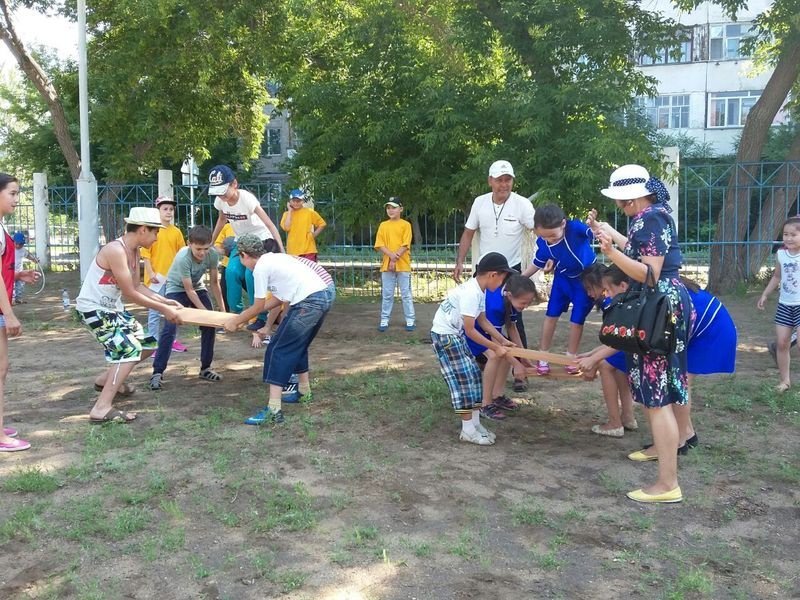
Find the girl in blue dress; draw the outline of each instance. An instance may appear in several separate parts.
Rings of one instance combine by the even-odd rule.
[[[509,356],[497,357],[494,352],[467,337],[467,344],[478,362],[484,364],[482,373],[483,397],[480,412],[483,417],[501,421],[506,418],[505,412],[517,410],[519,406],[504,394],[505,385],[509,370],[513,367],[515,377],[524,378],[526,373],[524,360]],[[511,275],[503,286],[494,291],[485,290],[485,314],[488,324],[502,334],[502,329],[505,325],[508,339],[519,347],[524,347],[517,326],[522,311],[539,298],[533,281],[520,275]],[[489,334],[477,323],[475,328],[481,335],[491,339]]]

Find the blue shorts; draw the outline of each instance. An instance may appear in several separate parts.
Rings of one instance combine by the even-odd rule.
[[[575,278],[569,278],[565,276],[555,275],[547,306],[546,317],[557,318],[567,310],[572,303],[572,309],[569,322],[582,326],[593,307],[593,302],[586,292],[579,277]]]
[[[470,338],[465,336],[466,343],[473,356],[477,357],[483,354],[488,348],[474,341]],[[489,337],[481,328],[476,325],[475,328],[479,333],[485,337]],[[496,327],[497,331],[502,334],[502,327]]]
[[[440,369],[450,392],[452,406],[456,413],[465,413],[481,407],[482,400],[482,378],[480,370],[468,347],[464,335],[443,335],[431,332],[432,347],[440,364]]]
[[[628,370],[626,362],[625,353],[620,351],[606,359],[606,362],[616,369],[624,373],[628,373]]]
[[[275,333],[271,337],[265,353],[263,371],[263,382],[283,387],[288,384],[293,373],[299,374],[308,372],[308,348],[320,329],[331,306],[329,292],[326,290],[313,293],[301,301],[290,307]]]

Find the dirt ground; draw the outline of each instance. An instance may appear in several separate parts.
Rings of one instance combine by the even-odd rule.
[[[265,386],[260,382],[262,351],[250,349],[246,334],[218,335],[215,366],[226,380],[213,384],[198,379],[199,335],[188,327],[180,336],[190,351],[172,356],[162,393],[148,390],[149,365],[140,365],[131,376],[139,391],[118,404],[140,415],[132,425],[89,425],[93,378],[103,366],[102,352],[86,330],[60,309],[60,288],[78,289],[76,274],[50,275],[46,292],[19,307],[25,335],[10,342],[11,367],[6,390],[6,422],[34,444],[30,451],[0,456],[0,598],[319,599],[724,598],[798,598],[800,542],[800,403],[794,392],[776,397],[777,370],[763,347],[772,332],[771,314],[755,311],[756,293],[724,300],[740,329],[737,375],[704,378],[696,385],[694,418],[702,445],[679,462],[684,504],[642,507],[626,499],[623,493],[652,481],[656,465],[631,463],[624,457],[650,439],[645,426],[619,440],[597,437],[588,430],[604,414],[598,381],[531,379],[529,392],[514,395],[523,408],[504,422],[491,424],[498,442],[487,448],[458,443],[459,426],[429,344],[428,330],[436,305],[418,305],[418,331],[403,332],[398,301],[392,326],[386,334],[376,332],[378,304],[343,300],[336,303],[312,349],[313,403],[286,406],[287,424],[278,428],[245,426],[241,420],[265,404]],[[530,340],[536,341],[544,312],[541,305],[524,313]],[[593,348],[599,320],[591,315],[582,348]],[[554,347],[564,347],[563,323]]]

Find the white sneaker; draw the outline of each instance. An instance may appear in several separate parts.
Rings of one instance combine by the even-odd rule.
[[[494,443],[488,437],[476,429],[473,433],[468,433],[462,429],[459,439],[463,441],[479,445],[491,445]]]
[[[482,424],[477,424],[476,428],[479,432],[489,438],[489,439],[493,445],[496,439],[495,433],[485,428]]]

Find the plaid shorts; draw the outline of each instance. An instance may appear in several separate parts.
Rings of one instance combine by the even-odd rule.
[[[480,408],[482,401],[482,385],[481,372],[469,348],[463,335],[443,335],[431,332],[432,347],[440,363],[441,372],[450,391],[452,405],[456,413],[465,413]]]
[[[145,335],[144,328],[128,311],[121,312],[96,310],[87,312],[78,312],[83,321],[90,329],[97,340],[104,348],[106,361],[111,363],[138,362],[141,358],[142,352],[146,350],[155,350],[157,346],[157,341],[153,336]]]

